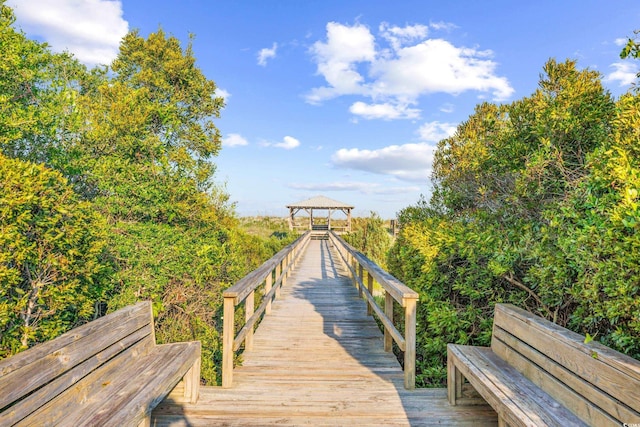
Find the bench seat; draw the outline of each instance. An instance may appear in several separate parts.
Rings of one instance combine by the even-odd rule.
[[[508,425],[537,427],[542,426],[588,426],[574,414],[500,358],[487,347],[466,346],[449,344],[447,350],[448,363],[449,369],[457,369],[469,382],[485,401],[489,403],[499,415],[499,419],[504,420]],[[455,392],[448,397],[453,406],[458,403]],[[452,386],[448,392],[456,391]]]
[[[494,408],[498,415],[500,425],[523,426],[551,426],[586,425],[602,427],[640,424],[640,361],[625,355],[594,341],[585,342],[585,337],[510,304],[496,304],[491,347],[479,347],[448,344],[448,401],[453,405],[478,402],[462,394],[464,382],[468,382],[482,398]]]
[[[200,378],[200,363],[201,347],[199,341],[156,345],[150,302],[143,302],[112,313],[0,362],[0,425],[75,426],[135,426],[148,424],[152,410],[182,381],[184,385],[184,399],[193,403],[197,401]]]

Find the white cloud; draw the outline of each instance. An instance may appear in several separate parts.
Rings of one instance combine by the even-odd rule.
[[[489,59],[491,52],[465,48],[459,48],[442,39],[430,39],[421,43],[398,50],[395,57],[378,61],[372,64],[371,76],[376,79],[375,89],[378,95],[394,96],[403,99],[414,99],[421,95],[439,92],[458,94],[469,90],[492,93],[494,99],[501,101],[510,97],[514,91],[506,78],[495,75],[496,63]]]
[[[364,78],[357,70],[357,64],[363,62],[371,62],[375,60],[376,53],[375,49],[374,38],[367,27],[359,24],[349,27],[331,21],[326,27],[327,31],[327,43],[318,41],[313,44],[311,51],[317,63],[317,72],[325,78],[330,86],[313,89],[306,99],[311,103],[318,103],[324,100],[345,94],[364,93],[362,85]]]
[[[277,47],[277,43],[273,43],[272,47],[270,48],[264,48],[260,50],[257,56],[258,56],[258,64],[264,67],[265,66],[267,65],[267,60],[276,57]]]
[[[222,143],[223,146],[230,147],[245,146],[249,144],[249,142],[244,137],[239,134],[234,133],[230,133],[227,137],[223,138]]]
[[[423,124],[418,130],[421,140],[428,142],[437,143],[441,140],[449,137],[453,135],[457,128],[457,124],[447,123],[443,123],[436,121]]]
[[[614,44],[618,46],[624,46],[627,44],[628,40],[627,38],[618,38],[614,40]]]
[[[56,52],[69,51],[80,61],[91,66],[99,64],[109,64],[117,55],[121,39],[128,33],[128,23],[123,18],[122,2],[110,0],[28,0],[8,0],[6,4],[14,9],[19,26],[28,34],[42,37]]]
[[[444,21],[441,21],[437,22],[433,22],[429,24],[430,27],[435,30],[451,31],[452,30],[458,28],[458,26],[452,23],[442,22]]]
[[[374,190],[374,194],[383,195],[391,195],[406,194],[415,193],[421,191],[421,186],[405,186],[399,187],[386,187],[379,189]]]
[[[263,146],[268,147],[274,147],[289,150],[296,148],[300,146],[300,142],[296,138],[289,136],[285,136],[282,142],[275,143],[267,142],[262,143]]]
[[[420,186],[394,186],[390,187],[384,186],[378,183],[348,181],[346,182],[316,183],[307,184],[297,183],[288,184],[288,187],[293,189],[310,191],[315,192],[346,191],[355,191],[365,194],[388,195],[394,195],[410,193],[414,193],[420,191]]]
[[[492,96],[497,101],[507,100],[515,92],[507,79],[496,74],[497,63],[492,60],[493,54],[492,50],[481,50],[456,46],[443,39],[427,39],[428,27],[421,25],[398,27],[384,23],[380,25],[380,41],[376,39],[367,27],[360,24],[349,26],[332,22],[327,25],[326,42],[318,41],[313,45],[311,52],[317,65],[317,73],[323,77],[328,85],[314,88],[306,95],[307,102],[314,104],[343,95],[360,95],[373,100],[372,105],[411,105],[421,96],[438,92],[456,95],[466,91],[475,91]],[[449,24],[430,24],[435,28],[451,28]],[[380,46],[386,41],[390,47]],[[382,113],[381,118],[391,118]],[[406,118],[401,114],[395,118]]]
[[[615,69],[615,70],[606,76],[604,80],[608,82],[618,82],[620,87],[629,86],[636,80],[638,72],[640,71],[637,65],[630,62],[624,63],[614,63],[609,66]]]
[[[403,46],[416,40],[424,39],[428,33],[428,27],[423,25],[416,25],[403,27],[391,26],[388,23],[384,22],[380,25],[379,29],[381,36],[389,42],[394,50],[397,50]]]
[[[215,96],[217,97],[221,97],[225,99],[225,101],[229,99],[231,96],[231,94],[227,91],[218,87],[215,91]]]
[[[300,190],[304,190],[317,192],[330,191],[356,191],[368,193],[371,193],[373,188],[378,186],[380,184],[375,184],[364,182],[334,182],[330,183],[315,183],[309,184],[293,183],[288,185],[289,188]]]
[[[449,103],[446,103],[442,105],[439,110],[442,112],[447,113],[451,113],[455,111],[455,107],[453,104]]]
[[[389,175],[407,181],[425,182],[429,176],[435,147],[427,143],[411,143],[402,145],[393,145],[376,150],[358,149],[341,149],[334,153],[331,159],[336,167],[358,170],[384,175]]]
[[[386,120],[399,119],[417,119],[420,115],[420,109],[408,108],[408,105],[395,105],[390,103],[374,104],[369,104],[359,101],[351,105],[349,111],[353,114],[361,117],[365,119],[382,119]]]

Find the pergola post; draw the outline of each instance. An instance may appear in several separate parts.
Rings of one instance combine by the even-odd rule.
[[[291,207],[288,209],[290,210],[289,215],[288,221],[289,225],[289,230],[292,231],[294,230],[294,215],[293,208]]]

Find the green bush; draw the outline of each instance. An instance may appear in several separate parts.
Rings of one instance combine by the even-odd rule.
[[[357,250],[364,254],[383,268],[386,268],[387,254],[392,244],[392,238],[384,222],[377,213],[371,212],[370,217],[366,218],[352,218],[352,224],[351,231],[343,236],[346,241]]]
[[[61,174],[36,164],[0,156],[0,277],[0,358],[14,354],[36,343],[50,339],[81,323],[100,315],[111,284],[109,277],[112,270],[106,250],[106,223],[88,202],[80,201]]]
[[[577,69],[574,62],[548,61],[536,93],[507,105],[480,104],[469,120],[461,124],[453,136],[440,142],[434,160],[434,196],[400,212],[401,231],[389,259],[390,271],[421,294],[418,316],[417,357],[418,383],[440,386],[445,381],[446,343],[489,345],[494,304],[510,302],[582,334],[593,336],[604,344],[640,359],[640,214],[638,210],[640,181],[640,96],[628,93],[616,101],[603,89],[599,73]]]

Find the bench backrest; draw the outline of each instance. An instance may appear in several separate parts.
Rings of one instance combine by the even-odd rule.
[[[79,381],[94,370],[117,357],[128,357],[147,353],[155,344],[151,303],[145,301],[104,316],[70,331],[54,339],[38,345],[7,359],[0,360],[0,425],[11,425],[21,420]]]
[[[491,349],[500,357],[590,425],[606,426],[640,422],[640,362],[596,342],[585,343],[585,337],[509,304],[496,304]]]

